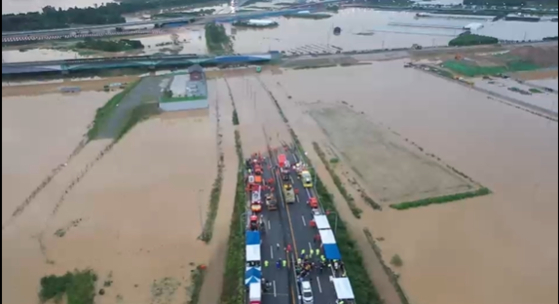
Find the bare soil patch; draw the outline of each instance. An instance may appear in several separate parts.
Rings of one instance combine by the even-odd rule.
[[[532,62],[542,67],[555,67],[559,64],[558,53],[558,46],[556,45],[554,46],[525,46],[513,49],[510,53],[512,55],[517,56],[527,61]]]

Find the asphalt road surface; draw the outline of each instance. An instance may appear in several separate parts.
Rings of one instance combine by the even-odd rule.
[[[269,211],[264,204],[263,212],[265,225],[265,229],[262,233],[262,244],[261,251],[263,266],[265,261],[269,261],[269,267],[263,267],[263,278],[272,283],[272,287],[263,293],[262,302],[266,304],[297,304],[294,301],[296,295],[293,290],[294,279],[290,268],[284,268],[282,263],[280,263],[282,267],[278,269],[276,265],[279,259],[286,260],[287,256],[284,249],[288,243],[289,228],[286,224],[287,218],[286,211],[278,189],[275,186],[274,195],[277,201],[278,210]],[[272,177],[272,172],[270,169],[271,164],[268,158],[263,167],[263,176],[265,181]],[[269,191],[263,191],[263,196]]]
[[[302,182],[298,177],[296,172],[291,172],[290,177],[291,181],[296,192],[296,202],[292,204],[281,203],[282,213],[286,215],[284,226],[288,226],[287,237],[287,241],[292,247],[293,260],[296,261],[301,255],[303,248],[308,258],[311,249],[315,253],[317,248],[320,248],[320,242],[315,243],[314,238],[318,232],[317,228],[310,227],[310,222],[313,216],[311,209],[307,204],[308,199],[314,195],[311,189],[304,188]],[[336,295],[334,288],[330,280],[332,273],[330,269],[325,269],[322,273],[318,270],[314,270],[304,279],[310,281],[313,289],[314,302],[324,304],[335,303]],[[284,153],[289,161],[293,164],[297,162],[296,156],[291,151],[278,151],[278,153]],[[282,189],[283,185],[280,174],[276,170],[275,178],[277,190]],[[318,263],[321,257],[314,254],[310,260]],[[298,288],[294,283],[292,286],[296,299],[298,294]],[[277,165],[276,160],[278,155],[273,155],[274,165]]]
[[[263,293],[262,300],[263,304],[298,304],[299,291],[292,261],[296,261],[301,255],[302,250],[305,249],[307,257],[311,249],[315,252],[320,247],[320,243],[315,243],[314,238],[319,231],[309,225],[313,215],[311,209],[307,204],[308,199],[314,195],[313,190],[304,188],[296,173],[292,171],[290,178],[296,191],[296,202],[292,204],[285,204],[282,192],[283,182],[279,173],[276,169],[277,163],[277,155],[272,155],[271,159],[267,155],[263,168],[263,175],[264,181],[274,178],[274,184],[269,186],[273,187],[274,194],[277,201],[277,210],[270,211],[263,204],[263,212],[265,228],[262,232],[261,256],[263,267],[263,278],[272,283],[271,287]],[[336,295],[334,288],[330,280],[332,273],[330,269],[325,269],[322,273],[318,270],[314,270],[304,279],[310,281],[313,289],[314,303],[321,304],[335,303]],[[298,162],[294,153],[282,150],[277,153],[284,153],[292,164]],[[279,269],[276,263],[281,260],[288,260],[286,269],[282,265]],[[311,261],[320,262],[320,257],[313,254]],[[291,252],[285,252],[288,244],[292,247]],[[265,189],[262,193],[262,199],[268,191]],[[269,265],[265,267],[265,261],[268,261]]]

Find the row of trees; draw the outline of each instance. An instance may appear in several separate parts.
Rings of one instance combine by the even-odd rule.
[[[14,14],[2,15],[2,32],[15,31],[39,30],[43,29],[66,28],[72,25],[96,25],[120,23],[126,22],[122,15],[124,14],[165,7],[173,7],[212,2],[216,0],[140,0],[131,2],[125,2],[109,3],[99,6],[84,8],[71,8],[67,10],[57,9],[51,6],[44,7],[41,12],[32,12],[24,14]]]
[[[233,49],[231,38],[227,34],[223,25],[214,23],[210,23],[205,26],[205,33],[207,48],[210,53],[219,54],[225,54],[232,53]]]
[[[76,43],[76,48],[95,50],[107,52],[119,52],[138,49],[143,49],[144,45],[139,41],[123,39],[117,41],[111,40],[99,40],[90,38],[86,38],[83,42]]]
[[[472,34],[466,33],[468,34],[463,34],[454,39],[449,42],[449,46],[462,46],[481,45],[496,44],[500,41],[497,38],[486,36]]]

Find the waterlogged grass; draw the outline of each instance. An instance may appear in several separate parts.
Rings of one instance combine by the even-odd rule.
[[[220,160],[218,164],[218,171],[217,176],[214,182],[210,196],[209,210],[208,210],[206,223],[205,222],[203,231],[199,239],[209,244],[213,236],[213,232],[214,226],[218,211],[223,179],[223,162]]]
[[[399,255],[397,254],[395,254],[391,259],[390,264],[391,264],[396,267],[402,267],[403,265],[403,261]]]
[[[360,219],[363,210],[356,205],[355,200],[347,190],[339,177],[331,166],[327,159],[325,154],[317,143],[313,141],[313,146],[316,152],[325,166],[327,170],[332,178],[338,190],[342,195],[346,201],[354,217]]]
[[[402,304],[409,304],[408,298],[403,289],[399,283],[399,276],[393,272],[391,268],[387,266],[382,257],[382,252],[380,248],[377,244],[372,234],[369,229],[365,228],[363,230],[369,244],[375,253],[375,254],[381,263],[385,272],[389,277],[391,282],[399,296]]]
[[[206,272],[206,269],[200,266],[199,266],[195,268],[197,269],[192,270],[191,277],[191,285],[189,290],[190,296],[190,300],[186,303],[189,304],[197,304],[199,303],[200,295],[205,276]]]
[[[221,299],[220,304],[242,304],[246,303],[244,281],[244,259],[245,255],[244,244],[243,224],[240,218],[245,211],[246,199],[243,169],[243,156],[241,139],[239,131],[235,129],[235,142],[237,155],[239,160],[237,182],[234,209],[230,226],[230,234],[228,242],[228,247]]]
[[[39,295],[41,302],[45,302],[51,300],[58,302],[62,301],[63,297],[66,296],[67,300],[65,303],[70,304],[93,304],[95,295],[95,285],[98,277],[91,269],[81,271],[67,272],[65,275],[61,276],[52,275],[43,277],[40,282],[41,288]]]
[[[140,81],[139,80],[135,82],[128,85],[126,89],[112,97],[107,103],[97,110],[93,123],[92,127],[88,130],[87,136],[90,141],[96,139],[99,134],[101,128],[108,120],[111,115],[118,105],[127,94],[138,85]]]
[[[411,208],[415,208],[419,207],[426,206],[433,204],[442,204],[462,200],[491,194],[491,191],[487,188],[481,188],[477,190],[469,192],[450,195],[424,199],[415,201],[395,204],[390,205],[391,208],[398,210],[406,210]]]
[[[238,115],[236,110],[233,111],[233,115],[232,119],[233,125],[239,125],[239,120]]]
[[[356,303],[379,304],[383,303],[375,287],[369,277],[364,264],[363,257],[356,242],[353,238],[343,219],[339,218],[337,223],[336,240],[346,268],[347,274],[352,286],[355,296]],[[316,187],[318,198],[324,209],[335,212],[328,216],[331,226],[334,227],[335,223],[335,217],[338,213],[333,200],[333,196],[329,193],[326,187],[317,176]]]

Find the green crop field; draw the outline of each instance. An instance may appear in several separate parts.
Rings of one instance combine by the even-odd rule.
[[[443,64],[444,67],[454,72],[465,76],[472,77],[480,76],[485,75],[495,75],[495,74],[511,72],[528,71],[536,70],[540,68],[536,65],[529,62],[519,60],[511,61],[502,66],[483,67],[465,63],[463,62],[451,60],[444,63]]]

